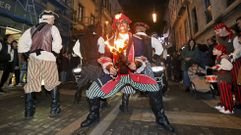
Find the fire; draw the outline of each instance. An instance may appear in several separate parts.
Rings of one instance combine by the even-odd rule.
[[[116,52],[121,53],[126,49],[128,43],[129,37],[128,33],[124,34],[119,34],[119,37],[114,40],[114,45],[111,45],[108,38],[107,41],[105,41],[105,43],[110,50],[111,53],[118,53]]]

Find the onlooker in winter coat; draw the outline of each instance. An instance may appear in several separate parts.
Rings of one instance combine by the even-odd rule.
[[[189,91],[190,84],[190,80],[188,74],[188,69],[192,64],[197,63],[199,52],[199,51],[196,47],[196,45],[195,40],[191,39],[190,39],[187,46],[184,48],[181,54],[182,65],[183,77],[183,81],[185,88],[186,86],[186,91]]]

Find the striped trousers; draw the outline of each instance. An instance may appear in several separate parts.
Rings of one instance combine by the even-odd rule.
[[[46,61],[34,58],[32,55],[29,59],[28,63],[27,78],[27,82],[24,88],[25,93],[38,92],[42,91],[41,90],[42,81],[44,82],[44,86],[46,90],[50,91],[54,88],[60,84],[58,72],[57,65],[55,61]]]
[[[232,84],[228,83],[225,81],[220,81],[218,84],[218,86],[220,94],[220,102],[225,108],[225,110],[228,110],[232,112],[233,110],[234,105],[232,93]]]
[[[122,89],[125,90],[121,92],[126,93],[128,93],[127,94],[132,92],[133,88],[134,90],[147,91],[153,92],[155,91],[159,91],[159,85],[157,84],[144,84],[135,82],[131,79],[129,75],[125,76],[122,76],[118,84],[114,87],[110,93],[106,94],[101,90],[101,86],[100,80],[93,82],[89,88],[86,92],[86,96],[90,99],[99,98],[99,97],[103,98],[107,98],[113,96],[118,92],[122,90]],[[130,88],[128,89],[123,89],[125,86],[126,87]]]
[[[151,63],[149,62],[147,62],[146,65],[145,70],[144,68],[143,74],[147,75],[155,80],[154,74],[151,67]],[[135,91],[132,87],[128,86],[125,86],[121,91],[126,94],[135,94],[136,90]]]
[[[232,78],[232,82],[234,89],[234,93],[236,101],[236,103],[241,104],[241,85],[238,85],[237,83],[238,73],[241,66],[241,58],[237,59],[233,64],[233,69],[231,70]]]

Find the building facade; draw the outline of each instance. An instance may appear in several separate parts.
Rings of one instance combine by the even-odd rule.
[[[63,39],[63,45],[67,47],[70,42],[71,33],[72,25],[72,11],[71,7],[72,3],[71,4],[72,0],[0,0],[0,32],[1,30],[0,36],[2,37],[6,34],[16,34],[21,35],[22,32],[28,28],[38,23],[38,17],[40,13],[44,10],[51,10],[55,12],[59,15],[59,17],[56,21],[56,24],[60,31],[61,35]]]
[[[207,39],[215,35],[213,28],[217,23],[224,22],[227,26],[231,27],[234,25],[236,18],[240,17],[241,9],[241,0],[170,0],[168,5],[169,19],[168,21],[170,25],[171,34],[170,35],[172,44],[176,46],[176,50],[182,48],[188,41],[191,38],[195,39],[199,43],[206,43]]]
[[[111,28],[111,23],[113,16],[114,13],[121,11],[121,8],[119,2],[118,4],[118,0],[74,0],[74,1],[72,6],[74,10],[73,19],[74,17],[73,34],[77,37],[78,37],[88,25],[94,25],[98,23],[101,25],[102,29],[102,36],[103,36],[110,32]]]
[[[44,10],[51,10],[55,12],[60,16],[56,20],[55,25],[59,28],[63,41],[63,46],[67,49],[72,47],[74,43],[74,38],[78,37],[88,25],[100,23],[102,27],[103,36],[111,31],[111,22],[113,17],[115,13],[120,12],[122,9],[118,1],[119,0],[0,0],[0,39],[4,37],[5,34],[15,34],[19,37],[23,31],[32,26],[38,23],[38,17],[40,13]]]

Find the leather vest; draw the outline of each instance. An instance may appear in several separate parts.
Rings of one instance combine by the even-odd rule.
[[[141,35],[138,35],[141,39],[138,38],[133,36],[134,45],[135,51],[135,56],[137,57],[141,56],[145,56],[148,60],[149,61],[153,60],[152,59],[152,52],[151,39],[150,37]]]
[[[35,52],[37,50],[46,51],[51,52],[52,50],[52,40],[53,42],[51,31],[52,25],[50,24],[40,24],[36,26],[35,26],[31,29],[32,41],[32,45],[30,49],[30,52]],[[38,26],[41,25],[45,25],[41,27]],[[36,30],[37,28],[37,32]]]
[[[98,65],[97,60],[99,57],[97,42],[97,41],[99,37],[98,35],[94,35],[90,34],[92,35],[87,35],[90,39],[89,41],[86,37],[85,39],[86,36],[83,36],[80,40],[80,51],[82,55],[83,59],[83,64],[91,64]],[[88,40],[88,42],[87,42],[83,40]]]

